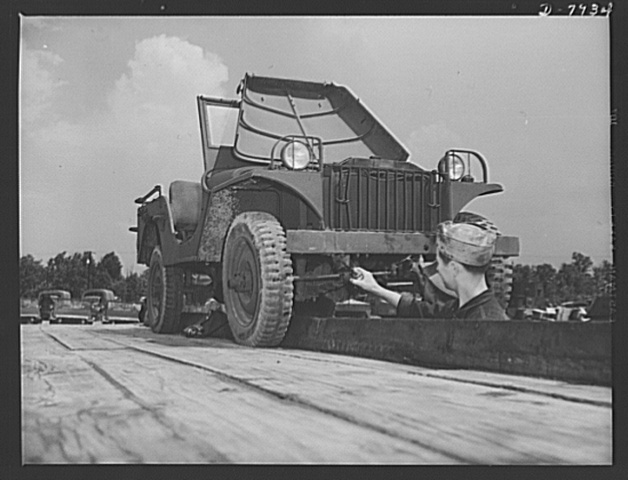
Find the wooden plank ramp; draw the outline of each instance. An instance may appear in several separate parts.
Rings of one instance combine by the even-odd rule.
[[[610,388],[475,371],[439,370],[325,353],[287,349],[255,349],[240,346],[222,338],[189,339],[179,335],[157,335],[141,325],[72,326],[22,325],[22,386],[23,463],[223,463],[358,464],[558,464],[605,465],[612,464],[612,393]]]

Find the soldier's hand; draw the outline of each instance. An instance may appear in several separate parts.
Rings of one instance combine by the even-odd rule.
[[[425,262],[423,255],[420,255],[419,258],[418,264],[420,269],[422,273],[424,272],[426,267],[431,264],[429,262]]]
[[[379,289],[380,285],[376,281],[371,272],[368,271],[359,267],[354,267],[351,274],[350,282],[354,285],[361,288],[367,292],[372,293]]]

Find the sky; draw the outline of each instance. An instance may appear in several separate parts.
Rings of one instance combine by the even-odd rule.
[[[158,183],[166,188],[173,180],[201,180],[203,164],[195,96],[200,95],[235,98],[237,85],[245,73],[317,81],[331,81],[349,87],[410,151],[410,161],[432,170],[446,150],[454,147],[479,150],[489,162],[489,181],[504,185],[504,192],[475,199],[464,209],[487,216],[505,234],[520,237],[521,253],[514,263],[559,265],[570,262],[573,251],[590,256],[595,264],[612,259],[610,169],[610,82],[609,25],[606,17],[348,17],[139,17],[21,16],[19,136],[20,256],[30,254],[44,262],[61,252],[93,251],[97,259],[114,250],[121,259],[126,273],[143,271],[135,262],[135,235],[127,230],[136,224],[136,199]]]

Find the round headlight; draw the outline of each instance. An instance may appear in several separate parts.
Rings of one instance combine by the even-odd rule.
[[[465,172],[465,168],[463,160],[457,155],[453,154],[450,154],[441,159],[439,163],[439,172],[442,174],[447,174],[451,181],[455,181],[459,180],[463,177]]]
[[[286,144],[281,151],[281,158],[284,165],[288,168],[296,170],[300,170],[307,167],[311,160],[311,151],[308,145],[302,142],[297,141],[293,141]]]

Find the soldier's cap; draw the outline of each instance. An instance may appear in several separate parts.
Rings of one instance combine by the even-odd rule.
[[[494,231],[487,230],[475,224],[467,223],[454,223],[450,221],[445,221],[438,225],[437,242],[437,248],[445,254],[462,264],[472,266],[484,266],[489,264],[494,253],[497,235]]]

